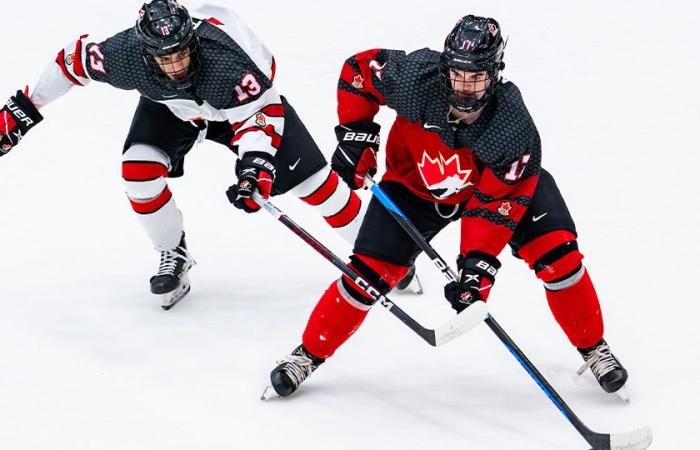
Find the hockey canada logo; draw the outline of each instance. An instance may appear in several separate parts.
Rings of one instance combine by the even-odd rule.
[[[353,79],[352,86],[357,89],[362,89],[364,86],[364,79],[361,75],[357,74]]]
[[[492,23],[489,23],[487,26],[487,30],[494,36],[496,36],[498,30],[496,26]]]
[[[509,216],[512,209],[512,204],[508,201],[504,201],[498,209],[498,211],[501,215],[505,216]]]
[[[265,127],[266,125],[265,115],[262,113],[257,113],[256,116],[255,123],[260,127]]]
[[[426,187],[433,196],[439,199],[445,199],[460,192],[473,184],[469,179],[473,170],[467,169],[462,169],[458,154],[453,155],[447,159],[440,152],[436,158],[431,158],[425,150],[421,161],[417,165],[420,174]]]

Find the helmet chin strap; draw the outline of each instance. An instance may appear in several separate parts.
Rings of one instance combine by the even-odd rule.
[[[484,105],[478,109],[474,111],[470,112],[464,112],[460,111],[456,108],[450,104],[450,108],[448,114],[448,123],[456,126],[463,123],[468,125],[474,123],[480,116],[483,112],[486,105]]]

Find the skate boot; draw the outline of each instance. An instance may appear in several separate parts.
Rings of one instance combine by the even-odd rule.
[[[577,349],[586,363],[578,370],[577,374],[582,375],[589,367],[605,393],[615,393],[621,389],[625,384],[628,378],[628,373],[611,351],[605,340],[601,340],[598,344],[586,349]]]
[[[277,362],[278,365],[273,369],[270,375],[271,385],[266,388],[261,398],[263,400],[267,400],[276,396],[287,397],[297,390],[300,384],[314,372],[325,360],[311,355],[301,344],[287,356]]]
[[[410,293],[414,293],[418,295],[423,295],[423,290],[422,285],[416,271],[415,265],[410,267],[408,272],[404,278],[400,280],[396,287],[398,291]]]
[[[184,233],[178,247],[161,252],[160,263],[158,273],[150,278],[150,288],[152,293],[160,297],[161,305],[164,310],[169,310],[187,294],[190,290],[190,284],[187,273],[195,263],[187,250]]]

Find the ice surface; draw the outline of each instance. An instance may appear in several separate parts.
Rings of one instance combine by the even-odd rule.
[[[187,158],[186,177],[169,183],[185,216],[188,244],[199,264],[191,271],[192,293],[168,313],[148,293],[148,280],[159,262],[124,195],[120,177],[120,152],[138,96],[95,85],[75,90],[43,111],[46,120],[0,163],[0,448],[18,450],[55,449],[83,450],[302,449],[583,449],[588,447],[484,325],[442,349],[430,348],[382,308],[371,313],[360,331],[290,399],[264,403],[258,399],[276,359],[295,348],[316,299],[336,275],[334,268],[266,214],[247,216],[228,205],[224,192],[233,179],[233,155],[211,143],[199,147]],[[630,405],[603,393],[589,376],[575,377],[581,360],[552,320],[541,287],[523,263],[503,252],[503,266],[491,297],[490,310],[589,427],[600,432],[621,432],[651,424],[655,449],[692,449],[699,387],[697,260],[700,253],[698,200],[700,106],[697,20],[700,5],[689,1],[652,2],[392,1],[323,2],[270,0],[266,2],[229,2],[276,54],[278,89],[289,98],[323,149],[330,154],[334,144],[335,88],[343,59],[367,48],[438,48],[457,19],[468,12],[498,17],[508,37],[505,76],[518,84],[543,137],[544,165],[554,174],[577,223],[582,251],[603,303],[608,342],[630,371]],[[133,24],[141,1],[3,1],[0,7],[4,43],[0,68],[1,98],[32,82],[65,43],[86,32],[107,36]],[[441,299],[442,278],[424,258],[417,264],[427,293],[422,297],[392,296],[395,301],[421,321],[437,327],[451,312]],[[350,250],[311,210],[292,197],[274,202],[343,256]],[[449,261],[457,252],[457,228],[451,227],[434,244]],[[384,111],[379,118],[386,133],[393,114]]]

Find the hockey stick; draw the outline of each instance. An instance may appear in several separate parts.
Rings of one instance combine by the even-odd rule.
[[[647,426],[630,432],[611,434],[598,433],[589,429],[575,414],[527,357],[490,314],[487,314],[485,321],[488,326],[540,387],[564,416],[593,448],[592,450],[644,450],[650,446],[652,438],[652,430]],[[445,261],[427,241],[409,219],[391,199],[379,185],[370,178],[366,178],[366,184],[374,195],[418,245],[431,259],[439,270],[443,273],[448,281],[458,281],[458,277]]]
[[[336,267],[359,287],[432,346],[440,346],[456,338],[480,324],[487,317],[487,310],[484,302],[471,306],[446,323],[436,329],[429,329],[424,327],[372,286],[331,251],[300,226],[287,216],[273,204],[255,192],[252,197],[254,201],[296,234]]]

